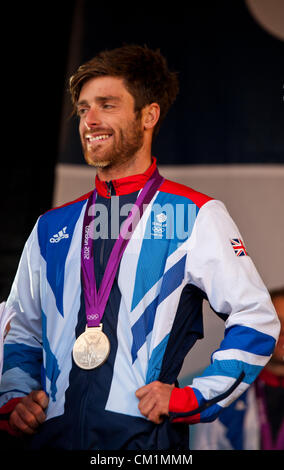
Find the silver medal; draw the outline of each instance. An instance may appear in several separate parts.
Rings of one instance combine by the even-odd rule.
[[[85,332],[80,335],[75,342],[73,349],[73,358],[78,367],[82,368],[87,370],[95,368],[101,365],[105,362],[108,357],[110,350],[110,343],[107,337],[102,330],[102,324],[98,327],[90,327],[86,326]]]

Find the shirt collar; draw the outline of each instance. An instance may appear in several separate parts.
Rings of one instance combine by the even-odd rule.
[[[115,194],[118,196],[131,193],[139,190],[143,188],[147,181],[151,176],[154,172],[156,168],[156,158],[152,156],[152,164],[144,173],[117,179],[111,181],[113,186],[115,190]],[[109,198],[108,186],[105,181],[101,181],[96,174],[95,183],[98,194],[104,197]]]

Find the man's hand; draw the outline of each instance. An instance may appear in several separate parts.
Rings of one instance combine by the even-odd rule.
[[[169,413],[169,404],[171,393],[174,387],[174,384],[171,385],[162,383],[158,381],[155,381],[151,383],[140,388],[136,392],[136,396],[140,401],[138,407],[142,415],[146,417],[151,421],[159,425],[163,420],[163,416],[168,415]]]
[[[37,391],[32,391],[29,395],[25,397],[19,402],[11,413],[9,423],[12,429],[17,432],[31,435],[36,433],[38,426],[45,421],[46,416],[44,411],[48,405],[49,399],[45,392],[42,390]]]

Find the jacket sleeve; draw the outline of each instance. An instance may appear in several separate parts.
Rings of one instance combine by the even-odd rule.
[[[14,282],[12,286],[11,292],[6,304],[6,308],[12,308],[16,313],[11,322],[11,327],[5,339],[4,346],[4,359],[1,383],[0,384],[0,415],[4,411],[4,415],[12,411],[13,407],[17,404],[19,398],[29,394],[32,390],[41,389],[41,383],[42,347],[41,330],[40,276],[40,254],[38,242],[37,227],[37,223],[24,247]],[[0,428],[7,429],[7,425],[2,418],[0,422]]]
[[[224,408],[237,398],[248,388],[271,357],[279,334],[280,324],[269,294],[244,246],[239,231],[222,202],[213,200],[208,202],[200,209],[190,241],[187,270],[189,281],[205,293],[212,309],[225,320],[225,334],[220,346],[211,356],[211,362],[200,377],[195,377],[191,385],[182,389],[174,388],[170,401],[170,413],[172,421],[181,421],[190,423],[207,422],[214,420]]]

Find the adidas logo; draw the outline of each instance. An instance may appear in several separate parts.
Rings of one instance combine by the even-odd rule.
[[[64,228],[57,233],[53,235],[54,236],[50,238],[50,243],[57,243],[63,239],[65,238],[69,238],[69,234],[67,233],[66,232],[67,226],[64,227]]]

